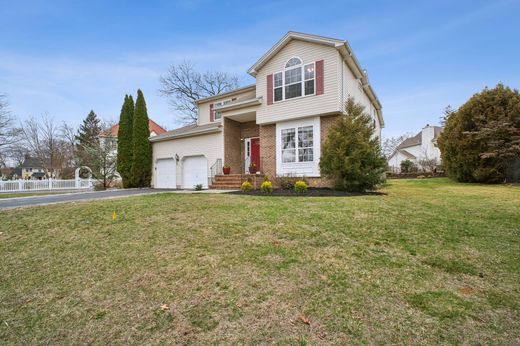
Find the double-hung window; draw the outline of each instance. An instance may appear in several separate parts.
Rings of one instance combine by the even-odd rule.
[[[302,61],[298,58],[295,57],[290,59],[286,64],[284,70],[273,75],[273,98],[275,102],[293,98],[315,94],[315,64],[312,63],[304,65]]]
[[[314,157],[313,152],[313,126],[306,126],[294,128],[284,129],[281,131],[282,157],[282,163],[307,162],[312,162]]]

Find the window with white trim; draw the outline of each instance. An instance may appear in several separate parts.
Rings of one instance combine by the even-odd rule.
[[[228,100],[226,100],[218,102],[214,104],[215,108],[217,106],[222,106],[230,103],[233,101],[230,99]],[[214,113],[214,120],[220,120],[222,116],[221,113],[221,111],[215,110]]]
[[[298,127],[298,162],[309,162],[313,161],[313,126],[307,126],[303,127]]]
[[[281,132],[281,145],[282,163],[307,162],[312,162],[314,159],[313,144],[314,146],[313,137],[313,126],[304,126],[295,128],[283,129]],[[297,138],[295,137],[297,132]]]
[[[273,98],[275,102],[303,96],[315,95],[315,62],[304,65],[301,59],[294,57],[287,61],[284,71],[275,73],[273,75]]]

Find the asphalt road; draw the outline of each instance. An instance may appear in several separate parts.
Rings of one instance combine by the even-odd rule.
[[[108,199],[113,198],[118,198],[138,195],[151,194],[166,192],[172,192],[172,190],[162,189],[124,189],[120,190],[98,191],[79,192],[64,194],[24,197],[18,198],[10,198],[0,199],[0,210],[5,209],[17,208],[35,206],[49,204],[74,202],[83,201]]]

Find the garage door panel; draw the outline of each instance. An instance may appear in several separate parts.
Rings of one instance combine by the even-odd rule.
[[[204,188],[208,188],[208,172],[207,161],[206,157],[202,156],[184,157],[183,164],[183,188],[191,189],[195,187],[196,185],[201,184]]]
[[[157,160],[156,165],[156,178],[157,182],[155,188],[176,188],[176,161],[172,158],[170,159],[161,159]]]

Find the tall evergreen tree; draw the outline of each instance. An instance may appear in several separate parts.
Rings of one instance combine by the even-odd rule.
[[[94,163],[90,159],[90,155],[86,152],[85,148],[89,148],[94,147],[99,145],[99,136],[101,132],[101,126],[100,121],[95,112],[92,109],[81,125],[75,138],[77,143],[76,144],[76,155],[78,159],[78,164],[81,166],[87,166],[94,170],[97,167],[93,167]]]
[[[339,117],[335,125],[329,131],[328,137],[322,147],[320,166],[321,173],[326,177],[332,180],[337,188],[349,191],[360,191],[373,190],[384,181],[384,172],[386,165],[386,160],[382,154],[378,138],[375,133],[370,116],[364,112],[364,108],[361,104],[355,103],[353,98],[349,98],[346,104],[346,114]]]
[[[132,187],[132,182],[131,173],[133,158],[133,129],[134,107],[134,102],[132,96],[125,95],[124,103],[123,103],[120,115],[118,135],[117,142],[118,140],[117,161],[117,170],[121,176],[123,181],[123,186],[126,188]]]
[[[133,132],[132,136],[133,146],[133,157],[131,174],[134,187],[150,187],[152,162],[152,150],[149,138],[149,120],[145,100],[142,92],[139,88],[136,101],[133,122]]]

